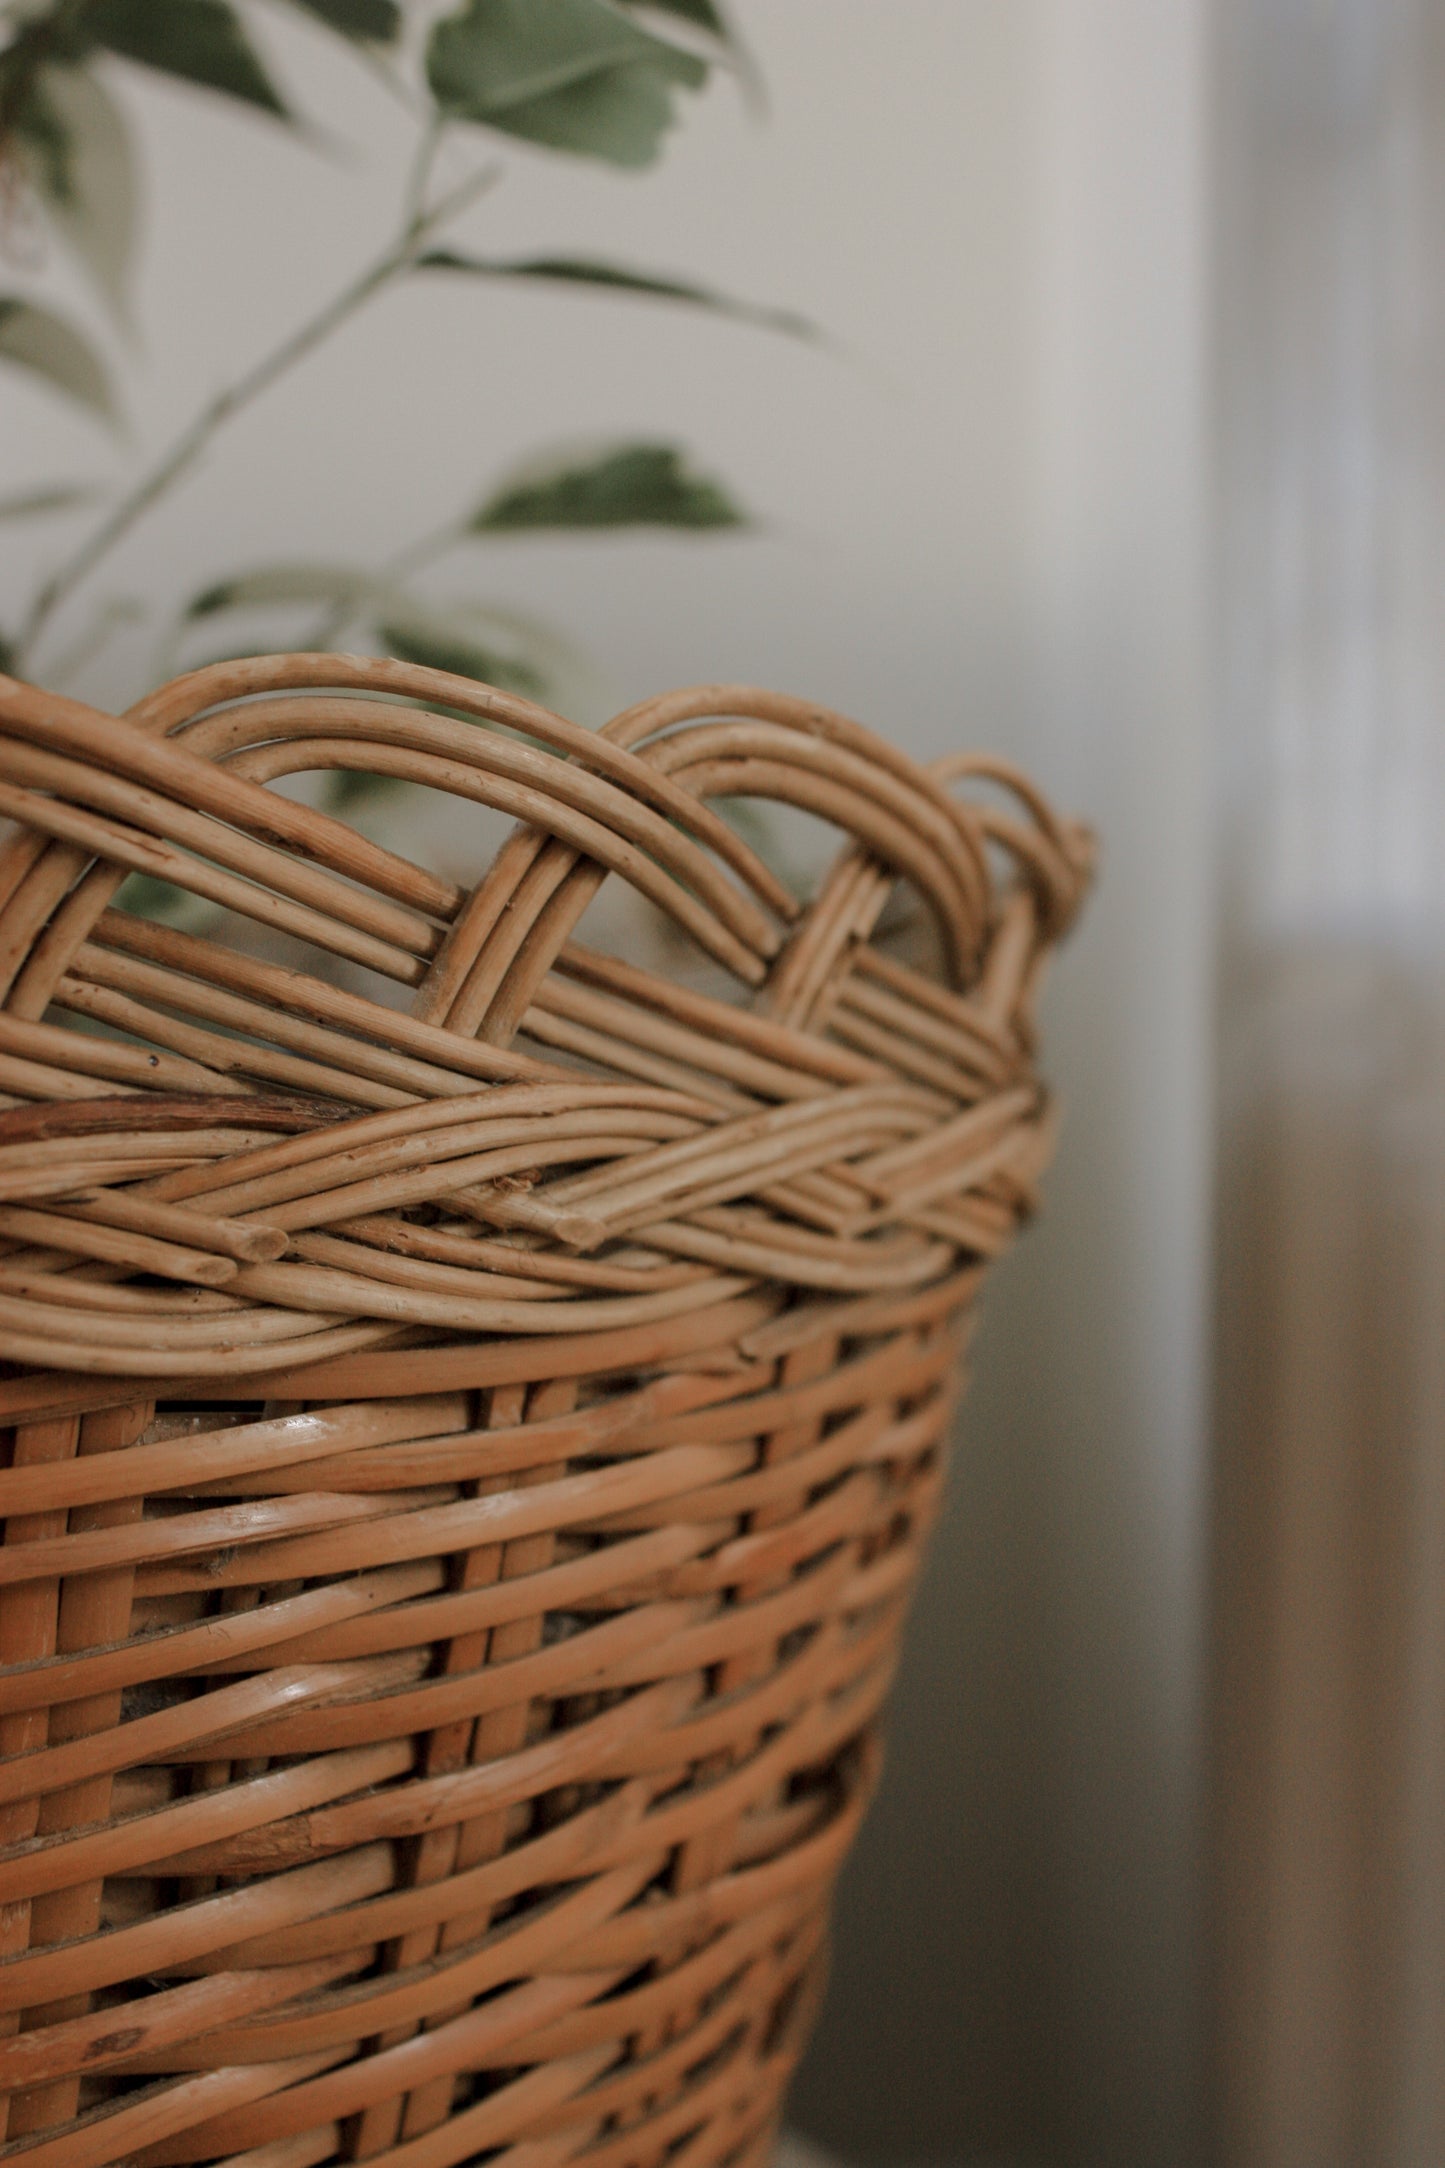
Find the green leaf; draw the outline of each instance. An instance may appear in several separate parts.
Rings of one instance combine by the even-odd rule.
[[[5,64],[13,55],[0,55],[0,96],[12,109],[9,139],[14,145],[27,180],[39,195],[53,204],[69,202],[73,193],[72,148],[67,130],[52,100],[46,95],[43,76],[39,73],[16,76],[17,87],[12,87]]]
[[[132,873],[123,881],[116,898],[118,907],[136,917],[194,934],[204,933],[212,929],[223,913],[218,905],[168,881],[140,873]],[[91,1020],[77,1017],[73,1028],[87,1028]]]
[[[60,235],[89,271],[117,316],[125,321],[125,290],[137,233],[138,185],[129,131],[121,110],[104,85],[82,68],[56,67],[38,76],[15,121],[15,137],[25,169]]]
[[[82,19],[84,35],[91,44],[152,69],[217,92],[283,118],[289,117],[285,104],[228,0],[89,0]]]
[[[33,372],[72,399],[111,420],[117,412],[104,365],[90,345],[72,325],[49,310],[12,296],[0,296],[0,358]]]
[[[746,101],[758,118],[767,114],[767,95],[755,60],[741,36],[727,4],[714,4],[714,0],[617,0],[617,4],[638,12],[645,21],[649,15],[672,18],[703,34],[717,49],[716,58],[721,65],[730,66],[738,78]]]
[[[465,256],[450,250],[432,250],[417,259],[417,267],[497,279],[541,282],[595,288],[700,307],[740,321],[811,340],[821,336],[808,320],[792,312],[750,304],[689,281],[639,271],[594,259],[551,257],[488,259]]]
[[[284,606],[318,606],[363,608],[370,600],[393,597],[394,590],[362,570],[322,565],[286,565],[262,568],[214,584],[195,595],[183,614],[190,622],[232,609]]]
[[[547,689],[545,679],[529,663],[438,627],[427,626],[414,620],[404,623],[383,623],[377,626],[378,638],[385,651],[399,660],[443,670],[533,698],[543,698]]]
[[[396,0],[292,0],[292,3],[342,35],[357,41],[384,44],[395,43],[401,27],[401,11]]]
[[[195,596],[182,615],[189,623],[234,610],[311,606],[364,622],[373,629],[379,646],[399,658],[449,670],[536,697],[546,696],[550,682],[533,658],[552,652],[560,667],[567,660],[565,651],[544,629],[526,620],[478,605],[433,603],[416,597],[393,581],[351,567],[301,564],[264,567],[214,584]]]
[[[126,877],[116,895],[116,903],[119,908],[139,918],[164,924],[173,924],[188,913],[195,901],[189,892],[166,880],[142,873],[133,872]]]
[[[726,39],[728,33],[726,24],[711,0],[642,0],[642,5],[659,13],[671,14],[709,32],[720,39]],[[623,0],[623,4],[632,5],[635,0]]]
[[[443,111],[558,150],[626,167],[646,166],[658,156],[663,135],[674,119],[673,96],[678,89],[699,89],[707,78],[707,64],[638,26],[608,0],[467,0],[467,4],[437,23],[427,44],[427,82]]]
[[[666,444],[634,443],[616,446],[591,459],[559,458],[518,473],[479,508],[467,527],[474,534],[527,530],[589,529],[650,526],[702,529],[738,528],[749,522],[719,483],[690,469],[678,447]]]
[[[370,808],[380,802],[410,795],[416,787],[402,778],[374,775],[362,770],[336,769],[328,772],[323,786],[322,805],[324,810],[352,817],[362,807]]]
[[[98,491],[91,485],[52,485],[22,492],[0,499],[0,522],[26,519],[75,508],[94,500]]]

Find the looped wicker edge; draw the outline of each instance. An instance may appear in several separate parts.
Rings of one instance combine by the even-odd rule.
[[[0,1515],[0,2081],[8,2158],[39,2168],[227,2162],[618,2168],[762,2163],[818,1995],[830,1886],[868,1794],[902,1609],[936,1504],[969,1315],[984,1270],[1033,1207],[1053,1120],[1033,1063],[1032,1011],[1046,960],[1088,884],[1090,841],[1003,764],[970,757],[923,769],[847,718],[750,687],[700,687],[641,704],[593,734],[513,694],[369,657],[291,656],[222,664],[163,687],[122,720],[0,678],[0,1169]],[[272,786],[334,768],[406,779],[507,815],[516,823],[482,880],[467,890]],[[841,831],[840,856],[803,904],[711,802],[743,796],[795,805]],[[673,976],[586,945],[578,923],[610,875],[661,912],[696,961]],[[890,952],[878,926],[899,880],[931,923],[939,970]],[[118,891],[137,872],[206,904],[201,931],[128,911]]]

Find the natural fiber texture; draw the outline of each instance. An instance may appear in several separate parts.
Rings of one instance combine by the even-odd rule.
[[[866,1797],[901,1614],[937,1496],[959,1355],[980,1274],[1030,1208],[1050,1137],[1029,1020],[1045,954],[1080,900],[1088,842],[996,762],[963,758],[925,771],[855,724],[804,703],[731,686],[671,694],[591,732],[474,682],[387,662],[311,655],[223,664],[163,688],[122,721],[0,678],[0,1057],[0,1515],[0,2076],[11,2156],[33,2168],[208,2162],[623,2168],[762,2162],[816,1998],[830,1884]],[[417,781],[515,817],[511,838],[470,893],[269,786],[300,772],[342,768]],[[842,853],[803,907],[708,800],[787,800],[837,827]],[[577,943],[577,921],[609,874],[629,883],[677,929],[675,977]],[[899,876],[938,936],[939,974],[885,954],[875,929]],[[200,933],[122,909],[116,891],[137,871],[220,907]]]

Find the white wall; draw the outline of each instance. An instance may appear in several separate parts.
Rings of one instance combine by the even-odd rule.
[[[689,119],[663,169],[638,181],[508,151],[509,180],[471,220],[478,247],[579,247],[680,270],[811,313],[837,336],[844,358],[679,313],[433,285],[386,301],[239,425],[183,496],[138,532],[114,566],[114,591],[170,599],[259,556],[381,556],[476,494],[499,467],[539,437],[636,431],[684,437],[766,517],[762,536],[690,543],[526,544],[488,553],[448,577],[560,621],[591,645],[620,700],[687,678],[750,677],[809,692],[871,720],[920,754],[971,741],[1013,752],[1105,831],[1104,882],[1047,1011],[1052,1060],[1072,1108],[1047,1220],[998,1279],[953,1487],[897,1704],[891,1776],[844,1895],[832,2003],[798,2098],[799,2117],[854,2155],[1010,2154],[1055,2163],[1187,2164],[1195,2137],[1193,1821],[1198,1695],[1206,848],[1200,673],[1201,0],[793,0],[737,7],[771,90],[772,119],[759,130],[723,88]],[[139,311],[149,351],[128,385],[137,438],[150,444],[362,258],[394,202],[402,159],[394,110],[344,58],[276,19],[276,48],[345,149],[329,159],[177,93],[123,86],[148,125],[153,205]],[[7,379],[2,448],[15,482],[105,465],[92,432]],[[149,666],[140,638],[122,640],[82,689],[119,698]],[[36,530],[0,536],[0,622],[40,546]]]

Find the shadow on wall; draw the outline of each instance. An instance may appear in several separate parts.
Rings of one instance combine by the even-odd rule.
[[[1042,1841],[1038,1803],[1047,1775],[1041,1738],[1044,1655],[1038,1520],[1028,1507],[1044,1480],[1038,1431],[1017,1404],[1003,1342],[1024,1343],[1034,1305],[1015,1265],[1004,1264],[990,1291],[981,1364],[959,1424],[946,1504],[914,1609],[890,1722],[887,1774],[843,1881],[834,1936],[833,1973],[825,2019],[793,2091],[791,2114],[846,2159],[959,2159],[962,2140],[1019,2157],[1053,2158],[1067,2139],[1069,2109],[1030,2044],[1058,2038],[1062,2019],[1057,1978],[1050,1978],[1050,1914],[1057,1895]]]

